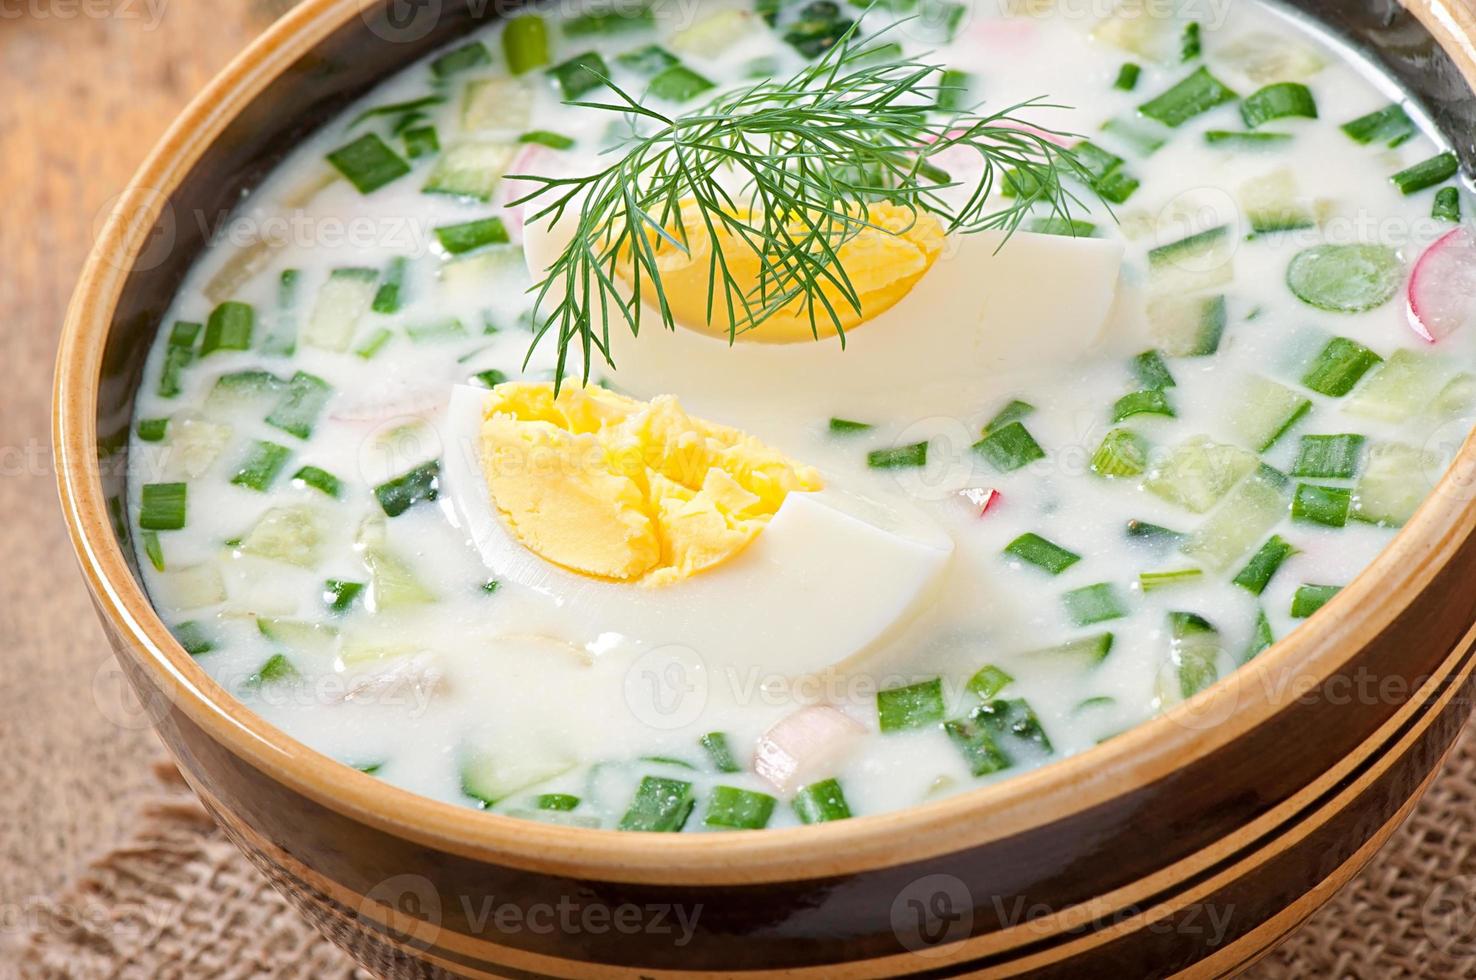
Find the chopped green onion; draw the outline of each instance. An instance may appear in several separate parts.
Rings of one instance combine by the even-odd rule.
[[[144,485],[141,492],[141,505],[139,515],[139,527],[148,530],[178,530],[186,526],[187,484],[180,482],[148,484]]]
[[[1176,386],[1176,382],[1158,350],[1148,350],[1136,356],[1132,362],[1133,374],[1145,390],[1162,389]]]
[[[1271,646],[1276,641],[1264,609],[1258,608],[1252,640],[1241,661],[1247,661]]]
[[[474,41],[455,49],[433,60],[430,65],[431,74],[438,80],[444,80],[455,74],[492,64],[491,53],[481,41]]]
[[[403,300],[401,293],[408,261],[403,257],[395,257],[388,265],[372,301],[371,308],[375,313],[390,314],[398,312]]]
[[[500,581],[496,579],[489,579],[480,586],[480,591],[488,595],[496,593],[501,587]]]
[[[603,86],[610,73],[606,64],[599,54],[593,51],[588,51],[575,56],[547,71],[559,87],[565,100],[571,101],[592,90]]]
[[[257,441],[250,452],[237,469],[230,482],[235,485],[261,492],[265,492],[277,478],[291,454],[291,450],[284,446],[266,441]]]
[[[332,394],[333,389],[322,379],[299,370],[289,382],[280,400],[266,418],[266,423],[305,440],[310,438],[317,420]]]
[[[1185,568],[1160,572],[1143,572],[1139,574],[1139,583],[1141,588],[1145,593],[1169,587],[1198,581],[1202,577],[1203,571],[1197,568]]]
[[[421,125],[406,129],[401,135],[407,158],[413,160],[425,156],[433,155],[441,150],[439,139],[436,128],[431,125]]]
[[[411,324],[406,327],[406,332],[413,343],[420,344],[447,342],[466,338],[468,334],[460,320],[454,317],[444,317],[425,323]]]
[[[1112,420],[1115,424],[1137,415],[1148,414],[1170,417],[1177,417],[1163,390],[1155,388],[1130,393],[1119,398],[1115,403],[1112,410]]]
[[[217,350],[248,350],[251,345],[255,317],[254,308],[248,304],[232,301],[217,305],[208,318],[201,346],[201,356],[209,355]]]
[[[1170,127],[1177,127],[1192,118],[1218,106],[1238,98],[1237,94],[1214,77],[1207,68],[1202,66],[1162,94],[1139,107],[1139,112]]]
[[[572,138],[546,130],[535,130],[526,132],[519,136],[518,142],[526,144],[536,144],[557,150],[565,150],[574,146],[577,142]]]
[[[1293,520],[1333,527],[1345,527],[1351,504],[1352,491],[1348,488],[1298,483],[1291,511]]]
[[[1045,453],[1020,421],[1011,421],[1001,427],[987,430],[985,437],[973,445],[973,449],[981,454],[1000,472],[1011,472],[1045,457]]]
[[[788,24],[782,38],[805,57],[814,58],[829,50],[851,31],[853,23],[850,19],[841,15],[838,5],[831,0],[813,0],[800,9],[797,18]]]
[[[436,227],[433,232],[444,250],[454,256],[493,244],[506,244],[511,241],[501,218],[490,217],[452,225]]]
[[[741,772],[742,768],[735,759],[730,748],[726,735],[722,732],[710,732],[700,737],[698,741],[701,746],[707,753],[710,761],[718,772],[727,773]]]
[[[151,564],[156,570],[161,572],[166,570],[165,560],[160,539],[157,531],[151,530],[143,530],[140,536],[142,540],[144,551]]]
[[[1077,238],[1094,237],[1097,227],[1094,223],[1078,219],[1069,219],[1054,215],[1030,217],[1025,226],[1027,231],[1040,234],[1049,234]]]
[[[691,784],[685,781],[662,777],[644,776],[630,805],[618,824],[618,829],[625,831],[652,832],[676,832],[682,829],[696,804]]]
[[[654,77],[667,68],[679,64],[677,57],[658,45],[651,44],[616,55],[617,63],[633,72],[646,77]]]
[[[342,494],[342,483],[337,477],[318,467],[309,465],[302,467],[293,475],[292,480],[313,488],[333,498],[340,498]]]
[[[829,419],[829,431],[834,434],[851,434],[870,430],[874,428],[873,424],[835,417]]]
[[[1113,84],[1114,88],[1125,91],[1132,91],[1138,83],[1141,73],[1141,68],[1137,63],[1127,62],[1121,66]]]
[[[375,495],[386,515],[393,518],[402,514],[417,503],[436,500],[439,492],[440,461],[432,461],[421,465],[375,488]]]
[[[764,793],[722,785],[713,787],[703,820],[704,826],[717,828],[755,830],[764,828],[768,823],[777,802],[774,797]]]
[[[360,193],[367,194],[411,172],[411,166],[393,151],[380,137],[372,133],[368,133],[326,155],[327,159]]]
[[[1437,191],[1433,202],[1431,215],[1433,219],[1457,223],[1461,221],[1461,201],[1458,187],[1444,187]]]
[[[974,674],[967,683],[966,687],[969,692],[986,701],[991,699],[1015,679],[1005,671],[994,665],[985,665]]]
[[[1415,135],[1416,127],[1403,108],[1395,103],[1341,125],[1343,132],[1358,143],[1384,142],[1391,148],[1402,144]]]
[[[657,98],[673,102],[685,102],[714,87],[714,83],[701,75],[682,65],[678,64],[669,67],[653,78],[648,85],[648,92]]]
[[[1331,312],[1357,313],[1375,308],[1391,300],[1405,280],[1404,265],[1396,251],[1388,246],[1365,244],[1324,244],[1305,249],[1294,256],[1288,267],[1286,281],[1293,294],[1311,306]]]
[[[1219,678],[1219,634],[1213,625],[1198,614],[1187,612],[1170,612],[1168,616],[1179,696],[1188,699],[1211,685]]]
[[[927,726],[942,720],[945,712],[941,678],[906,686],[878,690],[876,697],[880,731],[884,733],[903,731]]]
[[[851,812],[838,781],[830,778],[806,786],[797,791],[791,805],[803,824],[812,824],[851,818]]]
[[[1454,153],[1446,151],[1394,174],[1390,179],[1403,195],[1410,195],[1443,182],[1456,174],[1459,169],[1459,162]]]
[[[1204,135],[1207,144],[1236,150],[1266,148],[1287,143],[1294,138],[1291,133],[1270,132],[1246,132],[1219,130],[1208,130]]]
[[[1113,117],[1102,124],[1101,131],[1110,135],[1121,141],[1139,156],[1150,156],[1166,144],[1170,131],[1154,122],[1137,117],[1126,118]]]
[[[548,793],[538,795],[533,802],[534,808],[543,811],[568,812],[576,809],[581,802],[579,797],[570,794],[560,793]]]
[[[1092,186],[1099,196],[1109,203],[1120,204],[1125,203],[1132,194],[1140,185],[1140,181],[1123,170],[1119,169],[1093,182]]]
[[[247,681],[248,686],[255,688],[267,684],[271,684],[300,678],[300,673],[285,655],[279,653],[274,655],[261,665],[255,673]]]
[[[1281,565],[1298,551],[1296,547],[1278,535],[1272,535],[1258,550],[1231,581],[1255,595],[1260,595]]]
[[[1189,61],[1199,56],[1202,50],[1201,27],[1197,21],[1191,21],[1184,26],[1181,36],[1181,46],[1180,53],[1181,61]]]
[[[1146,468],[1148,455],[1148,444],[1144,438],[1128,429],[1115,429],[1109,431],[1091,458],[1090,465],[1093,472],[1100,476],[1108,478],[1130,477],[1142,474]]]
[[[1080,555],[1060,546],[1033,532],[1027,532],[1014,539],[1003,549],[1004,553],[1009,554],[1045,570],[1052,575],[1057,575],[1081,559]]]
[[[1256,129],[1265,122],[1280,118],[1293,117],[1316,119],[1318,114],[1315,100],[1310,90],[1304,85],[1294,82],[1279,82],[1266,86],[1246,97],[1240,105],[1242,120],[1249,129]]]
[[[502,46],[511,74],[520,75],[548,64],[550,59],[546,25],[542,17],[536,14],[526,14],[508,20],[502,36]]]
[[[214,641],[202,624],[196,621],[187,621],[178,624],[173,628],[172,633],[183,649],[193,658],[212,651],[215,647]]]
[[[928,442],[924,441],[918,443],[894,448],[874,450],[868,453],[867,462],[869,467],[877,469],[911,468],[925,466],[927,461]]]
[[[953,69],[942,71],[937,88],[937,108],[944,111],[964,111],[971,103],[970,94],[973,83],[973,77],[969,72]]]
[[[654,13],[650,7],[644,6],[632,7],[628,4],[623,6],[630,9],[613,8],[595,11],[567,19],[562,24],[562,30],[565,37],[574,38],[615,34],[651,29],[655,26]]]
[[[334,579],[329,579],[324,583],[323,602],[330,612],[337,614],[342,614],[348,611],[365,588],[363,583]]]
[[[1046,658],[1075,660],[1087,667],[1093,667],[1105,660],[1114,645],[1115,637],[1110,631],[1077,638],[1046,648],[1029,651],[1022,656],[1034,660],[1040,660]]]
[[[472,377],[482,386],[490,389],[499,384],[505,383],[508,379],[505,373],[496,369],[489,369],[477,373]]]
[[[137,434],[139,439],[146,442],[159,442],[163,440],[167,433],[169,418],[159,418],[157,419],[144,419],[139,421],[137,425]]]
[[[182,375],[184,370],[195,358],[193,347],[198,336],[203,328],[202,324],[184,321],[177,321],[172,328],[166,349],[164,363],[161,373],[157,391],[161,397],[170,398],[177,397],[182,391]]]
[[[1336,337],[1329,341],[1301,379],[1303,385],[1316,392],[1333,397],[1340,397],[1347,394],[1369,369],[1382,361],[1381,357],[1368,348],[1348,338]]]
[[[986,423],[982,431],[982,435],[987,435],[993,431],[1012,422],[1021,421],[1035,411],[1035,407],[1029,403],[1017,399],[1009,402]]]
[[[1129,612],[1119,599],[1113,585],[1103,582],[1068,591],[1062,598],[1068,616],[1076,625],[1085,626],[1126,616]]]
[[[271,330],[261,344],[262,354],[289,357],[295,353],[298,334],[298,319],[296,313],[298,287],[301,274],[299,270],[290,268],[282,271],[279,277],[275,314]]]
[[[1052,744],[1036,714],[1024,699],[1016,698],[1004,700],[998,699],[989,701],[975,709],[970,716],[973,720],[986,723],[993,727],[997,734],[1030,744],[1046,752],[1053,751]]]
[[[359,357],[366,360],[373,359],[393,337],[393,331],[387,327],[381,327],[368,337],[354,352]]]
[[[972,717],[949,720],[943,724],[944,732],[960,751],[972,775],[978,777],[991,774],[1010,767],[1013,763],[997,744],[991,727]]]
[[[445,96],[434,94],[409,100],[373,107],[362,112],[351,121],[350,129],[372,118],[383,116],[402,116],[424,115],[419,111],[445,102]]]
[[[1130,519],[1126,525],[1126,533],[1131,538],[1144,539],[1157,543],[1176,543],[1185,539],[1187,535],[1156,524],[1136,519]]]
[[[1342,586],[1316,585],[1301,585],[1295,592],[1291,607],[1292,618],[1308,618],[1334,597],[1341,590]]]
[[[1301,439],[1298,456],[1291,471],[1291,476],[1315,478],[1351,479],[1356,476],[1365,440],[1364,436],[1357,434],[1338,434],[1334,435],[1304,435]]]

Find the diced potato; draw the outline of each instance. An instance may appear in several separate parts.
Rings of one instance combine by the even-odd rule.
[[[1206,437],[1198,436],[1181,443],[1150,474],[1144,484],[1145,489],[1170,502],[1178,504],[1198,513],[1207,512],[1255,467],[1256,455],[1238,447],[1216,443]]]

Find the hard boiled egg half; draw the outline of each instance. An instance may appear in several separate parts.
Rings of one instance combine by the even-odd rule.
[[[685,252],[662,240],[657,253],[662,282],[677,329],[664,329],[657,311],[645,307],[637,336],[613,310],[610,317],[611,383],[640,397],[677,393],[693,410],[748,419],[794,412],[864,413],[880,394],[905,395],[909,411],[964,417],[1033,370],[1072,359],[1094,349],[1110,331],[1122,259],[1122,244],[1108,240],[1019,232],[1008,237],[996,231],[946,235],[937,217],[881,202],[867,206],[866,227],[836,251],[860,302],[859,314],[832,285],[821,290],[841,318],[843,336],[835,334],[829,314],[817,306],[813,329],[809,311],[796,303],[729,341],[729,317],[720,291],[708,316],[713,239],[698,221],[685,221]],[[550,215],[525,227],[524,256],[536,282],[572,240],[573,220],[554,222]],[[751,246],[721,230],[716,237],[733,278],[753,294],[757,290],[759,261]],[[556,283],[543,305],[549,310],[561,295]],[[649,300],[653,289],[645,282],[641,295]],[[628,288],[633,273],[626,268],[623,281]]]
[[[556,396],[551,383],[512,382],[489,389],[458,385],[450,399],[441,490],[491,573],[546,595],[559,609],[554,627],[568,642],[591,647],[612,636],[646,645],[678,644],[691,648],[709,667],[732,666],[789,677],[823,672],[873,648],[917,612],[940,580],[954,547],[948,535],[902,500],[878,501],[828,487],[824,475],[773,450],[742,431],[689,415],[671,395],[646,402],[570,382]]]

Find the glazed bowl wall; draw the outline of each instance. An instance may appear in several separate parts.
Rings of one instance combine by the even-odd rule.
[[[232,208],[296,143],[385,76],[499,13],[495,4],[307,0],[227,70],[179,120],[121,201],[80,282],[59,353],[55,436],[63,502],[81,563],[118,658],[188,780],[234,841],[330,937],[384,976],[649,974],[785,969],[817,976],[1032,972],[1042,976],[1224,974],[1252,961],[1352,875],[1392,831],[1434,773],[1468,714],[1476,599],[1472,444],[1388,552],[1303,628],[1211,691],[1096,750],[987,789],[908,811],[818,827],[713,836],[627,835],[529,824],[424,800],[341,766],[272,730],[231,699],[174,642],[142,594],[119,514],[128,475],[127,432],[145,355],[178,286]],[[1476,159],[1476,101],[1470,85],[1471,18],[1464,8],[1419,4],[1416,16],[1393,3],[1305,0],[1299,5],[1408,86],[1469,167]]]

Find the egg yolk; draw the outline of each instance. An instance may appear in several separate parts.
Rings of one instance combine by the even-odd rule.
[[[843,332],[855,328],[895,305],[926,273],[942,250],[945,234],[939,219],[930,213],[887,203],[870,203],[861,219],[868,225],[853,236],[840,241],[835,255],[860,304],[860,312],[837,284],[823,278],[818,291],[825,300],[799,296],[748,330],[740,329],[739,340],[786,344],[834,335],[836,318]],[[681,210],[682,229],[667,228],[674,238],[685,243],[685,252],[657,234],[651,240],[663,289],[674,322],[699,332],[728,337],[731,318],[720,279],[709,304],[709,291],[713,278],[713,240],[697,206],[688,204]],[[715,234],[727,273],[756,310],[764,305],[760,290],[761,254],[748,240],[724,225]],[[616,269],[629,286],[637,275],[628,257]],[[798,220],[789,226],[797,241],[813,230]],[[754,223],[750,212],[737,212],[737,220]],[[642,283],[642,295],[653,296],[650,283]],[[842,227],[837,223],[834,238],[843,239]]]
[[[744,432],[689,416],[674,397],[664,395],[646,403],[599,388],[567,385],[555,396],[552,383],[509,382],[494,387],[487,402],[481,429],[482,463],[494,505],[516,539],[533,552],[572,571],[609,580],[655,586],[676,582],[712,567],[740,552],[766,525],[791,491],[814,491],[823,485],[816,470],[797,464]]]

